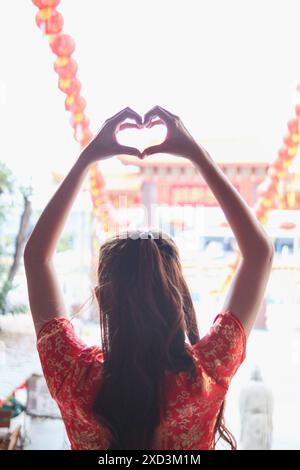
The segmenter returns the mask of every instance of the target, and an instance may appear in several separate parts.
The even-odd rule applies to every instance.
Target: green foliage
[[[0,194],[6,191],[10,192],[11,194],[13,191],[13,177],[12,173],[8,167],[2,162],[0,160]]]
[[[13,177],[11,172],[7,166],[2,162],[0,160],[0,228],[1,230],[1,225],[5,222],[6,218],[6,214],[8,206],[7,205],[7,196],[12,194],[13,192]]]
[[[4,163],[0,161],[0,315],[3,315],[7,313],[17,313],[24,312],[28,309],[25,304],[12,304],[9,300],[9,293],[17,287],[8,278],[9,271],[12,263],[14,248],[14,237],[5,234],[5,227],[8,218],[15,206],[15,202],[20,195],[29,194],[31,189],[22,187],[17,188],[11,171]]]

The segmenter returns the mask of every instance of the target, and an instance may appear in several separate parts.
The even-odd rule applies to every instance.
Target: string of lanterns
[[[256,216],[262,225],[266,224],[269,211],[278,207],[279,187],[279,182],[286,179],[289,168],[298,152],[300,141],[300,131],[299,127],[300,113],[300,102],[296,104],[294,111],[296,115],[287,122],[287,133],[283,139],[283,145],[279,150],[275,160],[268,169],[266,179],[258,186],[257,191],[258,197],[254,207],[254,211]],[[220,290],[213,289],[210,294],[215,294],[224,293],[228,288],[239,265],[241,258],[241,254],[237,250],[235,259],[229,266],[229,271]],[[300,83],[296,88],[300,94]]]
[[[50,48],[57,57],[54,64],[54,69],[59,78],[58,83],[58,87],[66,96],[64,103],[66,111],[70,112],[70,123],[73,129],[74,139],[79,143],[81,148],[85,147],[94,136],[89,127],[90,121],[85,113],[86,101],[81,94],[81,84],[77,77],[78,65],[72,55],[75,49],[75,42],[71,36],[63,33],[64,20],[62,15],[56,8],[61,0],[31,0],[38,9],[35,20],[37,25],[48,39]],[[97,162],[90,168],[89,178],[90,190],[94,212],[100,221],[105,232],[108,232],[112,222],[114,221],[114,208],[105,189],[105,179],[100,171]]]

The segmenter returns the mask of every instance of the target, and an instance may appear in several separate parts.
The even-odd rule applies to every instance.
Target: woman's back
[[[166,417],[161,410],[161,421],[156,430],[152,448],[156,450],[198,450],[214,448],[215,430],[216,422],[230,382],[245,357],[246,349],[246,338],[243,326],[231,311],[224,311],[216,316],[209,333],[193,346],[186,342],[186,347],[194,359],[196,366],[196,378],[191,378],[188,372],[174,373],[166,370],[164,390],[166,398]],[[93,405],[100,387],[103,368],[103,354],[99,346],[87,347],[77,336],[70,321],[65,317],[60,317],[47,323],[40,332],[38,338],[38,349],[43,369],[51,395],[58,402],[71,444],[72,449],[108,449],[110,444],[110,430],[100,426],[93,413]]]

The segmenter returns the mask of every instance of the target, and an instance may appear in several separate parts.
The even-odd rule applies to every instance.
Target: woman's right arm
[[[253,326],[262,303],[271,271],[274,252],[274,247],[271,240],[257,219],[236,189],[226,177],[220,168],[203,148],[199,146],[199,151],[194,153],[192,157],[195,164],[200,171],[219,203],[234,234],[242,256],[242,260],[238,267],[231,284],[223,306],[223,310],[229,310],[239,318],[243,325],[248,336]]]
[[[145,150],[143,156],[160,152],[183,156],[191,160],[201,173],[221,207],[233,232],[242,256],[242,261],[233,280],[224,305],[224,310],[231,310],[242,322],[248,335],[254,323],[262,301],[271,270],[274,253],[274,248],[271,240],[247,204],[219,167],[213,160],[207,151],[194,140],[182,123],[179,117],[174,115],[160,107],[156,107],[145,115],[145,120],[151,128],[151,120],[157,117],[166,124],[168,133],[164,143]]]

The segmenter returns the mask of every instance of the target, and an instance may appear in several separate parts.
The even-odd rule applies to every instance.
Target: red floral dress
[[[174,373],[167,371],[166,379],[167,412],[166,419],[162,419],[156,431],[153,450],[194,450],[213,449],[214,441],[214,428],[218,414],[232,378],[245,358],[246,352],[246,336],[243,326],[237,317],[227,309],[216,316],[208,333],[195,346],[185,343],[195,360],[197,371],[196,380],[191,380],[186,372]],[[59,406],[72,449],[83,450],[105,450],[109,449],[110,433],[108,429],[100,426],[93,416],[92,407],[101,383],[101,375],[103,364],[103,354],[99,346],[88,347],[76,334],[70,321],[65,317],[57,317],[44,325],[38,336],[37,346],[44,374],[50,393]]]

